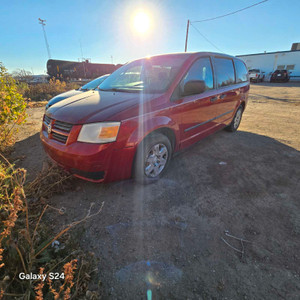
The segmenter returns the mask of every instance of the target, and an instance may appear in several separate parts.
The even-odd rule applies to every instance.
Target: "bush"
[[[14,167],[0,152],[0,299],[11,297],[21,299],[35,299],[39,300],[46,299],[70,299],[71,295],[79,296],[84,294],[92,271],[91,259],[87,257],[88,262],[84,260],[85,253],[79,250],[67,252],[70,248],[68,243],[74,242],[70,237],[70,242],[64,237],[66,233],[77,225],[99,214],[103,205],[93,214],[91,206],[86,216],[80,220],[72,222],[54,235],[48,223],[42,221],[47,209],[52,209],[63,215],[64,210],[53,207],[45,203],[45,198],[42,202],[42,196],[52,195],[57,188],[64,191],[64,184],[71,177],[64,174],[58,169],[54,167],[45,168],[38,178],[27,186],[27,197],[24,188],[26,170]],[[0,151],[5,151],[8,145],[12,143],[12,135],[16,130],[15,125],[25,121],[26,102],[23,97],[18,91],[28,91],[26,85],[17,83],[7,72],[4,66],[0,62]],[[61,264],[64,275],[54,282],[49,276],[46,282],[31,280],[19,280],[18,275],[21,271],[26,274],[37,273],[48,275],[51,271],[55,271]],[[51,81],[46,87],[58,93],[65,89],[67,84],[55,81]],[[52,245],[59,245],[58,239],[64,239],[66,250],[56,248]],[[27,201],[28,195],[41,201]],[[79,272],[74,271],[79,267]]]
[[[29,91],[29,85],[25,82],[16,81],[17,85],[17,91],[18,93],[23,95],[25,94],[28,89]]]
[[[15,80],[8,74],[6,69],[0,61],[0,152],[2,150],[13,142],[13,135],[16,130],[15,124],[20,124],[24,122],[26,117],[26,106],[27,104],[22,95],[18,92],[18,88]]]
[[[49,83],[44,83],[32,85],[31,86],[30,84],[28,89],[25,93],[25,97],[29,98],[34,101],[38,101],[49,100],[53,97],[59,94],[70,90],[79,88],[79,85],[78,85],[74,83],[66,83],[66,82],[55,79],[50,79]]]
[[[26,171],[22,169],[15,169],[4,156],[0,154],[0,214],[1,218],[0,227],[0,300],[4,297],[17,297],[21,299],[70,299],[71,295],[76,296],[85,294],[91,273],[94,268],[94,257],[77,249],[72,249],[73,238],[66,238],[66,233],[76,226],[100,213],[104,202],[96,212],[92,213],[93,202],[86,216],[65,226],[54,235],[48,223],[43,221],[43,217],[50,208],[60,215],[64,214],[64,210],[53,207],[45,203],[46,199],[35,202],[28,202],[24,190],[24,186]],[[57,169],[51,167],[42,172],[33,183],[29,185],[29,194],[33,197],[39,197],[43,195],[48,195],[53,193],[48,187],[61,186],[62,182],[68,179]],[[19,273],[31,274],[30,273],[47,275],[47,281],[33,280],[19,280]],[[53,282],[49,276],[50,272],[55,272],[60,268],[64,272]],[[48,180],[41,180],[44,176]],[[74,271],[79,267],[79,272]]]

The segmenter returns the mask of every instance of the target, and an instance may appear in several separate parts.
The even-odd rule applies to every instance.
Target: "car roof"
[[[187,58],[193,56],[195,57],[200,56],[218,56],[234,58],[240,60],[240,59],[230,55],[222,53],[212,52],[180,52],[178,53],[170,53],[158,55],[149,56],[149,58],[169,56],[179,57],[186,56]]]
[[[186,60],[187,60],[199,57],[206,56],[216,56],[225,57],[233,59],[240,61],[244,63],[245,62],[241,59],[227,54],[214,52],[181,52],[177,53],[169,53],[157,55],[153,55],[145,57],[142,57],[128,62],[123,65],[125,65],[132,62],[137,61],[143,60],[144,59],[170,57],[177,57],[177,58],[186,56]]]

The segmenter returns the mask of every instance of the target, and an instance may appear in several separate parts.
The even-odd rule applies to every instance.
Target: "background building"
[[[276,52],[262,53],[243,55],[236,56],[244,61],[249,69],[259,69],[265,72],[266,80],[268,77],[268,75],[278,69],[285,69],[290,72],[291,80],[300,80],[300,43],[294,43],[290,51],[280,51]]]

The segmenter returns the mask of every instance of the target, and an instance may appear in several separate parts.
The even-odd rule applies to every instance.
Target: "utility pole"
[[[45,24],[46,22],[47,21],[40,18],[37,20],[39,20],[39,24],[43,25],[42,26],[43,31],[46,45],[47,50],[49,59],[51,59],[50,49],[47,38],[45,30],[45,28],[44,28],[46,24]]]
[[[82,47],[81,40],[80,38],[79,42],[80,44],[81,56],[81,60],[84,60],[83,55]]]
[[[79,40],[81,52],[81,61],[83,66],[84,76],[86,79],[86,73],[85,62],[85,58],[83,57],[83,53],[81,39]]]
[[[188,35],[189,31],[190,20],[188,20],[187,23],[186,37],[185,44],[185,52],[187,52]]]

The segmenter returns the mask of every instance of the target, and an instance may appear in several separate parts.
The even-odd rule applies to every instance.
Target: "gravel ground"
[[[153,299],[299,299],[300,289],[300,204],[299,200],[300,190],[299,180],[300,176],[300,84],[263,84],[252,84],[249,103],[244,115],[239,131],[234,134],[222,131],[211,136],[175,156],[163,179],[153,184],[144,187],[130,180],[108,184],[95,184],[75,179],[76,189],[49,199],[49,204],[66,208],[66,214],[60,218],[58,227],[85,216],[92,202],[98,206],[105,201],[102,213],[85,224],[81,242],[83,248],[94,253],[99,260],[97,278],[103,286],[91,285],[89,289],[100,290],[103,299],[146,299],[146,293],[151,291]],[[29,181],[41,169],[45,156],[39,141],[38,132],[44,108],[34,108],[29,111],[29,124],[23,126],[19,135],[14,157],[18,159],[18,164],[28,169]],[[243,242],[228,235],[247,240]]]

